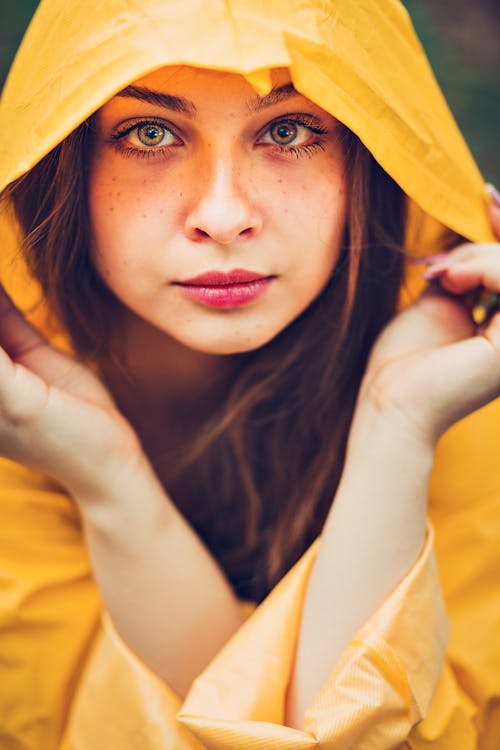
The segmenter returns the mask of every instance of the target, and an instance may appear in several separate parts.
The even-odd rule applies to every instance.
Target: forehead
[[[162,89],[183,89],[201,90],[205,88],[234,89],[238,88],[252,98],[259,99],[257,93],[243,75],[213,69],[194,67],[186,65],[171,65],[157,69],[133,82],[135,86],[156,87]],[[291,84],[292,80],[288,68],[277,68],[270,71],[271,79],[273,87],[280,87],[286,84]]]
[[[135,100],[155,106],[165,107],[193,118],[197,116],[199,110],[212,109],[216,111],[235,107],[250,113],[261,110],[289,99],[296,101],[304,98],[294,89],[288,69],[284,68],[271,71],[272,90],[263,97],[259,96],[243,75],[221,71],[184,66],[165,66],[137,79],[120,91],[105,105],[104,109],[123,108]]]

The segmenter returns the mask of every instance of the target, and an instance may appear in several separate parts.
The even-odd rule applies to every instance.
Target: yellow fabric
[[[432,550],[432,531],[414,568],[353,640],[307,712],[302,732],[283,727],[283,700],[290,671],[305,586],[316,548],[312,547],[199,678],[184,704],[126,648],[101,610],[74,504],[52,481],[7,461],[0,461],[0,748],[7,750],[192,750],[229,748],[379,750],[400,746],[417,750],[497,750],[500,745],[500,554],[500,484],[497,447],[500,439],[499,401],[455,427],[440,444],[430,494],[439,575],[450,624],[450,637],[443,662],[447,625]],[[476,241],[490,238],[483,182],[443,100],[402,6],[395,0],[146,0],[101,0],[73,3],[62,0],[42,0],[4,91],[0,107],[0,190],[27,170],[113,94],[133,80],[162,65],[183,63],[243,73],[261,94],[270,88],[269,68],[289,66],[296,88],[350,126],[413,200],[410,246],[420,249],[416,231],[428,227],[427,242],[443,224]],[[16,255],[18,243],[10,216],[3,212],[0,274],[15,298],[45,330],[49,324],[39,294]]]
[[[406,737],[412,724],[425,712],[440,675],[446,635],[445,621],[433,558],[431,534],[416,566],[392,596],[359,633],[308,711],[302,731],[283,727],[284,697],[293,659],[294,645],[307,578],[316,550],[314,546],[257,610],[196,682],[181,709],[180,700],[125,647],[107,618],[92,664],[80,687],[68,733],[69,747],[86,748],[126,747],[135,750],[146,746],[154,750],[173,747],[198,749],[200,745],[183,732],[185,724],[206,748],[219,750],[233,748],[328,748],[333,750],[352,746],[360,749],[378,747],[373,740],[373,725],[378,724],[378,735],[400,741]],[[429,612],[428,627],[419,639],[413,639],[415,623],[423,608]],[[106,699],[112,689],[121,699],[112,703]],[[154,722],[152,730],[144,735],[144,725]],[[420,665],[428,660],[430,664],[423,673]],[[178,724],[173,719],[180,708]]]
[[[182,63],[244,73],[262,94],[271,87],[268,68],[289,66],[296,87],[355,131],[385,168],[423,209],[458,232],[476,241],[491,235],[485,211],[486,200],[482,180],[443,99],[403,7],[395,0],[238,0],[112,0],[73,4],[63,0],[41,1],[4,89],[0,114],[0,189],[32,166],[75,127],[127,83],[163,65]]]
[[[0,458],[0,747],[4,750],[50,750],[57,747],[66,722],[74,691],[97,630],[100,605],[99,598],[92,579],[75,505],[53,482],[42,476]]]
[[[129,651],[104,615],[104,628],[99,626],[100,604],[92,579],[75,507],[53,482],[12,462],[0,461],[0,598],[1,606],[0,627],[0,747],[33,750],[106,750],[113,746],[129,750],[198,750],[205,748],[372,748],[395,747],[409,735],[406,746],[413,749],[464,750],[498,748],[500,676],[500,615],[496,590],[500,567],[498,551],[500,482],[496,469],[500,405],[499,401],[455,427],[441,443],[431,489],[431,513],[434,519],[440,575],[451,620],[451,635],[445,667],[441,659],[447,630],[429,539],[419,561],[394,593],[359,632],[308,711],[303,733],[282,727],[284,692],[289,673],[304,589],[315,552],[314,546],[258,609],[195,684],[185,704]],[[475,466],[471,442],[477,434],[485,436],[479,466]],[[457,480],[456,461],[465,461],[462,485]],[[427,718],[410,732],[411,725],[424,714]]]

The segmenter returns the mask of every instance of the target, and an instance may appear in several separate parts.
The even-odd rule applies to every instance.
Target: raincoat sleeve
[[[435,544],[452,632],[444,661],[447,626],[434,559],[432,527],[419,559],[389,598],[357,634],[308,709],[302,732],[283,726],[285,692],[291,669],[304,593],[317,546],[311,548],[195,682],[185,703],[127,648],[105,613],[99,622],[100,603],[92,581],[77,514],[71,501],[49,479],[7,461],[0,461],[0,670],[0,746],[22,750],[145,750],[192,750],[232,748],[268,748],[383,749],[401,746],[417,750],[494,748],[495,731],[498,739],[498,677],[500,673],[499,612],[496,584],[499,570],[498,540],[500,487],[495,473],[487,493],[467,503],[463,499],[477,479],[465,459],[477,429],[460,432],[465,471],[456,472],[456,453],[441,452],[441,470],[431,486],[431,509],[436,530]],[[478,471],[490,469],[495,442]],[[455,486],[449,486],[450,457],[454,457]],[[495,421],[500,424],[500,402],[496,403]],[[479,737],[490,737],[490,744],[478,745]]]
[[[285,693],[291,673],[305,590],[317,548],[317,542],[255,611],[194,684],[184,703],[127,648],[107,617],[74,702],[64,750],[104,750],[112,746],[133,750],[201,750],[258,749],[387,750],[394,747],[409,750],[496,750],[500,733],[500,611],[498,588],[500,577],[500,481],[497,452],[500,426],[500,399],[455,426],[440,443],[430,487],[430,524],[425,545],[414,566],[369,621],[359,630],[307,711],[301,731],[284,726]]]
[[[100,602],[91,575],[78,515],[73,503],[54,483],[43,476],[4,459],[0,459],[0,747],[4,750],[51,750],[58,747],[82,667],[96,634]]]
[[[414,750],[456,750],[495,750],[500,747],[500,478],[497,448],[500,444],[500,398],[461,421],[442,438],[436,452],[435,466],[429,489],[429,511],[435,530],[435,549],[443,592],[451,625],[446,664],[427,717],[414,732],[410,746]]]
[[[407,738],[413,724],[424,716],[442,674],[447,626],[432,548],[433,532],[429,529],[426,544],[417,562],[389,598],[357,634],[308,709],[302,731],[284,726],[285,695],[291,672],[304,595],[318,544],[314,545],[255,612],[196,681],[183,705],[178,697],[137,659],[121,640],[107,617],[75,702],[64,750],[99,750],[113,746],[135,750],[154,750],[208,748],[212,750],[267,748],[322,748],[330,750],[396,747]]]

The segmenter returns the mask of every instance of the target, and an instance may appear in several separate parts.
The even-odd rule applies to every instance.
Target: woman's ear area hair
[[[95,271],[91,258],[91,231],[88,212],[88,173],[94,134],[93,117],[83,123],[28,172],[13,183],[4,192],[6,200],[11,201],[17,218],[25,236],[22,247],[28,268],[40,284],[50,307],[66,328],[77,351],[84,357],[98,356],[107,345],[105,331],[109,332],[110,316],[105,313],[115,301]]]

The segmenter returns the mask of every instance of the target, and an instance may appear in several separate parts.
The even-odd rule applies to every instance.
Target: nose
[[[195,198],[186,218],[185,231],[189,239],[200,242],[210,239],[220,245],[228,246],[238,240],[251,238],[260,232],[262,225],[262,215],[248,195],[248,185],[241,165],[237,164],[234,158],[226,154],[221,157],[204,160],[204,163],[199,165],[195,178],[198,182],[198,188],[194,190]]]

